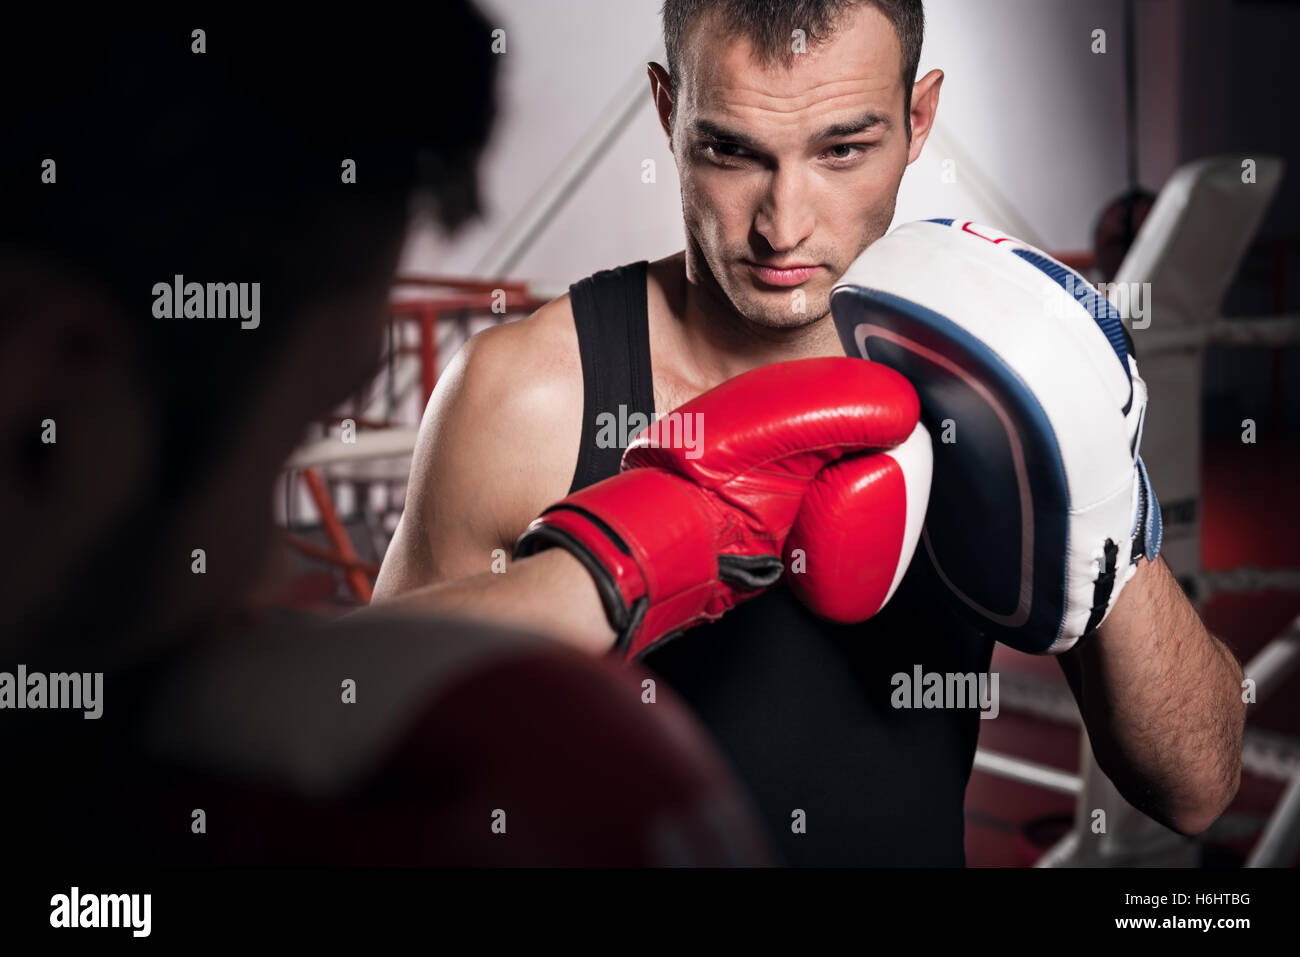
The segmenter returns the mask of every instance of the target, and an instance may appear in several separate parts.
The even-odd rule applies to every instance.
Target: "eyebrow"
[[[816,132],[810,140],[814,142],[861,134],[876,128],[889,128],[890,122],[888,115],[877,111],[870,111],[857,118],[830,125]],[[762,147],[756,139],[742,132],[728,128],[709,120],[697,119],[690,124],[690,130],[693,135],[735,145],[756,151],[761,151]]]
[[[856,135],[877,128],[887,129],[891,124],[887,114],[876,111],[869,111],[856,119],[831,125],[822,129],[813,139],[820,140]]]

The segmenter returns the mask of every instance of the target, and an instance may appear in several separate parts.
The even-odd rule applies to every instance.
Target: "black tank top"
[[[896,674],[976,674],[988,671],[993,643],[947,612],[913,598],[906,579],[888,606],[872,620],[857,626],[829,625],[811,614],[781,585],[649,653],[641,660],[694,709],[749,790],[786,862],[793,865],[964,866],[963,802],[981,722],[976,709],[902,709],[891,706]],[[590,276],[570,287],[584,379],[583,437],[571,492],[618,473],[622,448],[612,446],[600,425],[654,413],[647,311],[647,263],[640,262]]]

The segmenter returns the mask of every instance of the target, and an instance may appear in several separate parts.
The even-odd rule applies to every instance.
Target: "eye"
[[[846,144],[837,144],[829,148],[823,155],[837,165],[846,165],[867,152],[871,144]]]
[[[752,159],[751,154],[742,147],[734,143],[717,141],[703,143],[701,147],[702,151],[707,158],[723,165],[733,165],[736,161]]]

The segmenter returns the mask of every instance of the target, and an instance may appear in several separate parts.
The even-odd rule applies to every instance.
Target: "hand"
[[[1138,454],[1147,395],[1118,314],[1080,275],[1011,237],[966,221],[937,220],[905,224],[868,247],[832,292],[831,309],[846,351],[899,369],[919,391],[923,421],[935,438],[933,483],[916,574],[982,631],[1014,647],[1033,653],[1063,653],[1103,622],[1142,556],[1155,559],[1161,540],[1159,508]]]
[[[592,574],[617,637],[615,649],[631,660],[674,633],[720,616],[737,603],[757,595],[781,576],[783,547],[809,484],[823,467],[847,454],[892,448],[911,436],[920,415],[915,391],[901,375],[885,367],[848,358],[814,358],[770,365],[742,374],[692,400],[637,435],[623,456],[623,473],[579,491],[546,510],[528,528],[515,547],[518,557],[557,545],[572,552]],[[678,439],[687,423],[704,439],[691,449]]]

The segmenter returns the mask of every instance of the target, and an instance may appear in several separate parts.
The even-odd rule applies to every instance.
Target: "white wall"
[[[940,215],[964,216],[998,225],[1057,250],[1085,249],[1097,210],[1125,186],[1121,0],[930,0],[922,72],[937,66],[946,72],[936,136],[902,181],[897,221]],[[643,75],[647,56],[662,57],[658,0],[490,0],[489,18],[508,32],[501,111],[484,176],[489,217],[446,245],[427,229],[419,231],[408,248],[404,266],[415,271],[466,274],[509,235],[512,218],[580,142],[623,85]],[[558,289],[594,271],[637,259],[657,258],[681,247],[680,203],[675,168],[649,101],[648,87],[636,117],[511,273]],[[1024,228],[1003,213],[976,181],[982,180],[1024,219]],[[1106,29],[1108,53],[1091,53],[1092,29]],[[640,173],[646,158],[657,163],[658,183],[643,184]],[[955,158],[956,184],[942,182],[941,160]]]
[[[942,215],[983,220],[1056,251],[1089,248],[1092,223],[1102,205],[1122,189],[1125,177],[1123,94],[1124,70],[1122,4],[1117,0],[976,0],[931,0],[921,70],[942,69],[946,74],[936,131],[921,158],[908,171],[901,186],[896,222]],[[1093,29],[1106,30],[1106,54],[1091,53]],[[945,184],[940,177],[943,160],[954,159],[957,184]],[[1012,222],[1006,206],[1025,223]]]

